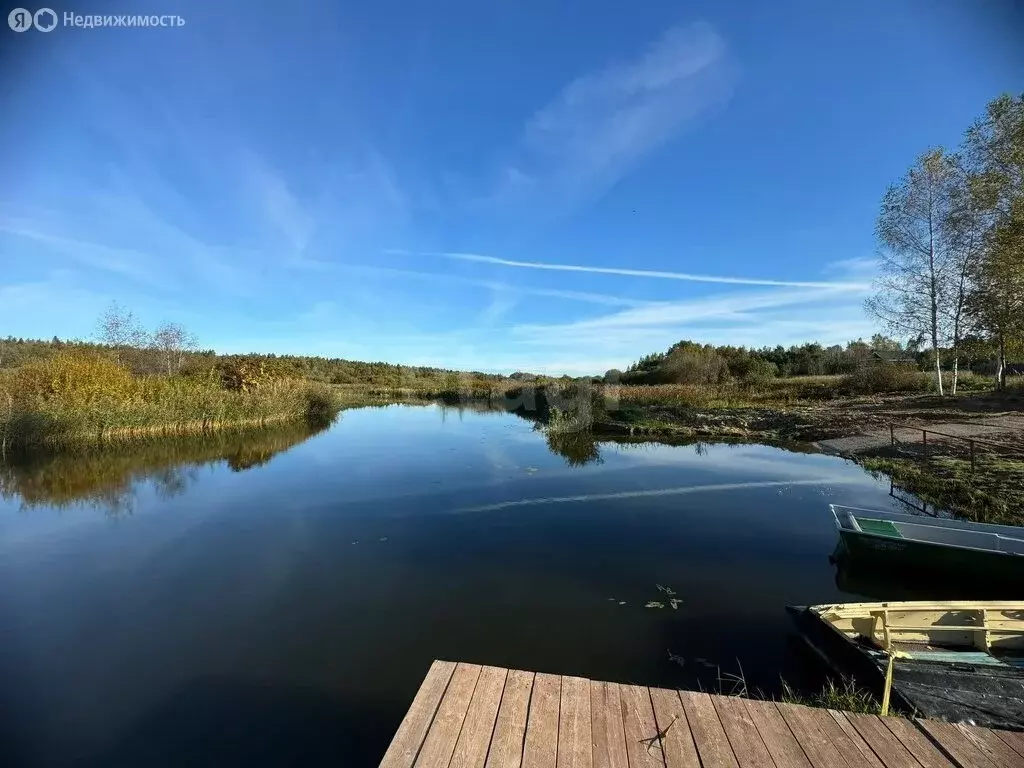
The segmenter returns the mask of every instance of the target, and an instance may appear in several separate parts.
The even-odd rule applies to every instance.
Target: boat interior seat
[[[999,536],[988,532],[946,528],[903,522],[898,522],[896,526],[904,538],[937,543],[992,550],[999,549]]]
[[[847,513],[844,527],[850,530],[895,538],[903,538],[912,540],[1024,555],[1024,538],[1009,537],[990,531],[971,530],[964,528],[941,527],[936,525],[874,518]]]

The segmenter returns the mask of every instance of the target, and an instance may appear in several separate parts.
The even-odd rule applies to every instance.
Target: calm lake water
[[[805,669],[783,606],[860,598],[828,561],[837,540],[827,503],[892,508],[888,487],[845,460],[757,445],[630,445],[568,441],[552,446],[527,421],[510,414],[397,406],[347,411],[331,429],[138,448],[107,456],[0,467],[0,763],[7,765],[376,765],[433,658],[444,658],[643,684],[715,688],[717,675],[744,672],[748,687],[777,692],[781,675],[800,684]],[[657,584],[675,590],[678,609],[644,607],[664,597]]]

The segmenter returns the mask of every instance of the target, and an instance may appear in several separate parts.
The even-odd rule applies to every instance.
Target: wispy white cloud
[[[253,152],[246,152],[243,157],[241,186],[250,190],[267,220],[281,232],[292,253],[301,253],[306,247],[314,230],[314,221],[290,189],[284,178],[274,171],[263,158]]]
[[[770,279],[707,275],[670,271],[645,270],[632,268],[588,266],[512,260],[480,254],[451,252],[413,252],[395,249],[391,249],[385,252],[397,255],[435,256],[443,258],[517,268],[628,276],[707,283],[787,287],[859,289],[867,287],[867,283],[807,281],[790,281]]]
[[[504,286],[495,286],[491,291],[491,300],[486,308],[479,316],[477,322],[478,326],[485,328],[493,326],[511,311],[518,304],[520,296],[514,291]]]
[[[823,271],[827,274],[834,274],[843,276],[844,278],[860,280],[868,282],[877,276],[879,264],[877,258],[871,257],[856,257],[831,262],[826,265]]]
[[[61,236],[33,228],[32,224],[0,219],[0,232],[45,245],[81,265],[111,273],[152,286],[166,286],[167,280],[159,263],[148,254],[136,250],[112,247],[85,240]]]
[[[503,203],[519,197],[549,207],[570,206],[600,197],[640,161],[675,136],[686,123],[730,97],[735,74],[724,39],[706,22],[672,27],[634,59],[615,63],[601,70],[584,75],[567,84],[555,98],[532,116],[525,127],[523,141],[515,158],[502,171],[495,197]]]
[[[94,195],[92,212],[117,221],[122,235],[144,244],[158,257],[167,270],[178,275],[181,282],[201,284],[208,289],[232,295],[248,295],[255,291],[261,267],[267,262],[266,258],[255,252],[246,249],[211,244],[159,213],[142,197],[129,194]]]
[[[648,307],[631,309],[595,318],[554,325],[520,325],[515,330],[520,333],[530,335],[535,333],[546,334],[556,329],[559,333],[600,332],[615,328],[633,328],[659,326],[677,326],[689,323],[705,323],[712,320],[719,321],[733,319],[744,321],[756,320],[758,316],[750,311],[779,307],[822,304],[832,298],[848,296],[850,291],[843,289],[823,289],[815,291],[776,291],[742,294],[713,296],[684,301],[666,302]]]
[[[288,261],[291,267],[319,272],[351,272],[378,275],[390,275],[430,282],[443,286],[470,285],[492,290],[518,294],[524,296],[540,296],[613,306],[641,307],[659,303],[652,301],[599,293],[550,288],[542,288],[466,277],[459,275],[425,272],[395,268],[352,264],[304,258],[299,258]]]
[[[823,308],[829,308],[829,320],[852,307],[857,315],[838,317],[844,325],[852,325],[851,319],[864,317],[858,304],[865,291],[860,287],[846,286],[811,290],[779,290],[717,295],[683,301],[665,302],[645,307],[630,309],[593,318],[558,324],[520,324],[511,329],[511,337],[533,344],[578,346],[592,344],[607,346],[620,343],[636,347],[641,340],[675,336],[673,342],[687,336],[703,341],[715,341],[727,335],[728,340],[719,343],[750,344],[752,336],[763,337],[765,326],[778,331],[790,326],[777,343],[792,337],[794,324],[797,319],[811,338],[829,323],[821,318]]]

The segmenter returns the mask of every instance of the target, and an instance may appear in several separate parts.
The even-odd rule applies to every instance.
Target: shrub
[[[306,389],[304,394],[305,400],[305,418],[312,425],[321,425],[328,424],[335,416],[339,409],[338,398],[330,387],[320,384],[311,384]]]
[[[57,402],[69,406],[93,406],[113,400],[129,399],[137,392],[136,380],[125,367],[106,357],[94,354],[75,352],[58,353],[50,358],[30,362],[8,372],[0,385],[15,405],[22,407],[44,402]]]
[[[898,365],[880,363],[863,366],[843,377],[839,390],[844,394],[874,394],[892,392],[911,392],[926,391],[929,385],[927,375],[917,370]]]
[[[691,384],[718,384],[726,382],[729,377],[728,363],[714,349],[691,346],[674,350],[663,362],[659,371],[660,379],[666,383]]]
[[[778,368],[775,363],[752,357],[743,374],[742,381],[745,386],[750,387],[762,386],[774,380],[778,374]]]

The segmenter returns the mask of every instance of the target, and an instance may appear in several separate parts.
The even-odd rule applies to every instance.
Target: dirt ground
[[[1024,398],[1005,398],[993,396],[942,398],[932,395],[887,395],[772,407],[734,408],[694,408],[654,405],[611,414],[609,418],[595,425],[596,432],[707,437],[722,437],[811,442],[831,452],[850,456],[890,445],[890,425],[894,425],[897,439],[904,444],[922,440],[920,428],[968,438],[991,441],[1012,450],[1024,450]]]
[[[933,446],[967,446],[966,440],[974,440],[979,451],[990,448],[1014,452],[1024,451],[1024,404],[998,403],[1002,408],[983,409],[968,400],[965,404],[941,402],[936,398],[928,398],[924,403],[916,401],[858,405],[839,415],[840,422],[835,427],[852,433],[833,438],[822,438],[815,441],[825,450],[845,455],[863,454],[891,446],[893,439],[901,446],[916,446],[923,450],[929,441]]]

